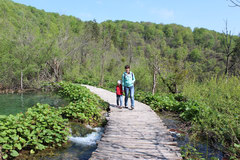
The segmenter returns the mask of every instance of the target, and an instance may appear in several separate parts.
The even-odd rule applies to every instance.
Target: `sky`
[[[79,18],[84,21],[96,19],[98,23],[108,20],[127,20],[137,22],[152,22],[156,23],[169,24],[173,23],[182,25],[193,29],[196,27],[200,28],[201,27],[205,28],[219,32],[223,31],[225,27],[225,21],[228,20],[228,26],[232,33],[236,35],[240,33],[240,7],[228,7],[231,3],[226,0],[12,0],[15,2],[35,7],[38,9],[42,9],[48,12],[56,12],[62,15],[71,15]]]

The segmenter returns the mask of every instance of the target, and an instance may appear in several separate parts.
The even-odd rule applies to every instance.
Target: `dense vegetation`
[[[240,157],[240,119],[240,77],[232,77],[227,79],[224,77],[213,77],[209,80],[200,83],[195,80],[189,81],[183,85],[182,92],[177,94],[167,93],[159,93],[153,94],[150,92],[145,92],[138,89],[135,94],[135,99],[149,105],[155,112],[169,111],[177,113],[181,119],[191,125],[191,127],[189,131],[194,140],[204,140],[215,148],[222,151],[232,159],[236,159]],[[196,149],[190,146],[187,146],[190,152],[190,149],[194,154],[185,153],[182,155],[190,158],[197,159],[201,159]],[[114,92],[114,87],[112,83],[108,83],[104,88]],[[80,83],[84,83],[92,85],[96,85],[96,83],[83,80],[76,80]]]
[[[206,140],[218,149],[224,151],[227,155],[228,153],[231,158],[235,159],[240,157],[240,115],[240,77],[232,77],[228,79],[222,78],[213,78],[203,83],[196,82],[194,81],[185,85],[181,94],[170,94],[166,95],[162,94],[156,94],[140,92],[136,93],[136,99],[151,106],[155,111],[172,111],[178,113],[182,119],[186,121],[190,121],[192,124],[191,132],[193,137],[203,138]]]
[[[202,110],[201,106],[195,101],[191,100],[188,100],[180,94],[174,95],[171,94],[167,95],[155,94],[154,95],[151,93],[137,92],[136,96],[134,97],[138,100],[144,103],[149,105],[152,109],[158,112],[165,111],[170,111],[174,112],[179,113],[181,118],[186,121],[190,121],[197,120],[199,115],[199,111],[200,113]]]
[[[60,146],[64,143],[66,143],[70,134],[69,122],[74,121],[91,124],[98,124],[102,122],[102,112],[107,109],[108,105],[106,102],[102,101],[99,97],[92,93],[86,88],[76,84],[69,83],[61,82],[53,86],[58,89],[58,93],[63,96],[70,99],[70,104],[64,107],[56,108],[50,106],[45,104],[38,104],[33,107],[28,109],[26,113],[20,113],[15,116],[12,115],[8,116],[4,116],[0,115],[0,158],[6,159],[19,156],[19,155],[22,150],[26,150],[33,154],[37,151],[45,149],[51,147],[56,147]]]
[[[218,149],[222,150],[229,153],[233,157],[240,157],[240,107],[240,77],[233,77],[228,79],[222,78],[213,78],[209,80],[204,83],[195,83],[197,82],[188,83],[188,85],[184,85],[183,91],[183,95],[187,97],[195,100],[201,103],[203,109],[199,114],[199,119],[194,122],[193,130],[197,137],[200,135],[209,139],[214,145],[219,147]],[[221,146],[215,145],[220,144]]]
[[[28,109],[28,111],[24,114],[20,113],[15,116],[12,115],[8,116],[1,116],[0,123],[0,146],[3,154],[1,158],[6,159],[9,157],[15,157],[19,156],[19,153],[22,149],[29,150],[32,155],[36,150],[42,150],[48,147],[59,146],[67,141],[69,133],[69,128],[67,127],[68,121],[62,118],[59,111],[53,108],[48,105],[44,105],[38,104],[33,107]]]
[[[42,10],[38,10],[33,7],[29,7],[6,0],[0,0],[0,7],[0,83],[2,88],[16,88],[40,87],[42,81],[48,81],[73,80],[80,78],[93,81],[100,85],[104,85],[109,82],[114,82],[121,77],[123,65],[130,64],[136,76],[136,87],[145,91],[150,91],[155,87],[155,92],[162,91],[178,92],[181,88],[184,81],[191,79],[202,81],[216,75],[220,75],[226,71],[227,55],[226,47],[230,43],[225,41],[226,35],[202,28],[195,28],[193,31],[189,28],[174,24],[170,24],[166,25],[143,22],[117,21],[107,21],[99,24],[94,21],[83,22],[81,20],[71,16],[60,15],[56,13],[47,13]],[[229,36],[233,38],[230,47],[231,54],[228,60],[229,75],[239,75],[239,55],[240,41],[237,36]]]
[[[240,156],[240,108],[240,77],[232,77],[227,79],[224,77],[213,77],[209,80],[200,83],[195,80],[189,81],[184,83],[181,94],[161,93],[153,94],[150,92],[145,92],[138,89],[135,94],[135,99],[149,105],[155,112],[169,111],[177,113],[182,120],[187,122],[192,125],[189,131],[191,136],[196,140],[205,140],[215,148],[222,151],[232,159],[238,159]],[[191,158],[197,155],[197,159],[201,159],[195,148],[188,146],[190,151],[196,152],[196,154],[190,154]],[[114,87],[112,83],[108,83],[104,88],[114,92]],[[84,83],[92,85],[96,85],[96,83],[83,80],[76,80],[80,83]],[[183,155],[187,156],[185,152]]]
[[[177,112],[185,121],[191,121],[193,134],[204,136],[213,142],[219,142],[224,150],[234,157],[240,157],[239,105],[240,82],[238,77],[240,72],[240,37],[229,35],[227,29],[223,34],[202,28],[191,29],[177,24],[157,24],[145,22],[115,21],[106,21],[99,24],[93,21],[84,22],[77,18],[70,16],[60,15],[56,13],[47,13],[42,10],[15,3],[9,0],[0,0],[0,89],[39,88],[46,81],[56,82],[66,80],[114,89],[116,81],[121,78],[123,66],[129,63],[136,77],[136,89],[143,91],[136,94],[136,98],[143,102],[149,104],[155,111],[167,110]],[[62,117],[89,123],[100,120],[99,116],[101,111],[98,106],[105,106],[99,98],[91,94],[85,89],[76,84],[58,83],[59,93],[73,101],[67,106],[59,109],[59,113]],[[9,155],[16,155],[19,146],[15,146],[10,149],[2,149]],[[20,114],[16,117],[28,116]],[[9,120],[14,117],[7,117]]]
[[[85,122],[89,123],[93,122],[98,122],[101,120],[102,116],[101,111],[106,111],[109,105],[98,97],[97,95],[91,93],[87,88],[83,87],[78,84],[76,84],[68,83],[64,82],[57,83],[60,87],[58,91],[59,94],[70,99],[70,104],[64,107],[61,107],[60,110],[62,116],[72,120],[74,120],[85,123]]]

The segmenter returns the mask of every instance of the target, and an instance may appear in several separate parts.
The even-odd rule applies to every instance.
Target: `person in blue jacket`
[[[134,73],[130,71],[130,66],[128,65],[125,66],[125,71],[122,76],[122,87],[125,93],[125,108],[128,108],[128,97],[130,92],[131,105],[131,108],[129,109],[133,110],[134,108],[134,86],[135,78]]]

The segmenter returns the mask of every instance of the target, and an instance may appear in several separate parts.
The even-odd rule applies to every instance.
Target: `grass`
[[[230,157],[235,158],[240,157],[240,79],[237,77],[232,77],[228,79],[222,77],[220,78],[213,78],[203,83],[198,83],[194,82],[184,85],[183,91],[183,95],[188,98],[193,99],[201,103],[202,106],[204,106],[204,110],[199,113],[199,119],[193,123],[193,132],[197,135],[208,138],[213,143],[219,143],[222,148],[218,148],[228,153]]]

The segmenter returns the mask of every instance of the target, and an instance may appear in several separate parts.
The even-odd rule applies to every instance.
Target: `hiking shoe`
[[[131,106],[131,110],[135,109],[133,108],[135,107]]]

